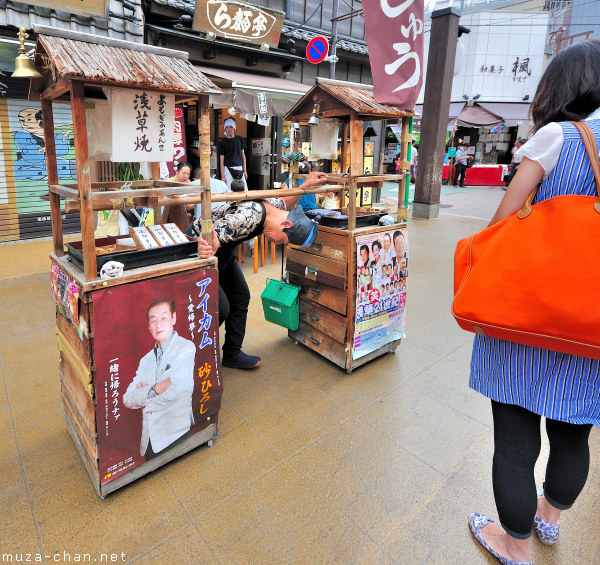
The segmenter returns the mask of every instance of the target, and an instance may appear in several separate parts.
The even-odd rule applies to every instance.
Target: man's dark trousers
[[[459,183],[462,188],[464,186],[466,171],[467,168],[465,164],[458,163],[455,168],[454,185],[458,185]]]
[[[250,292],[242,270],[232,253],[219,254],[219,324],[225,323],[225,338],[223,348],[223,357],[233,357],[241,350],[245,334],[250,296]]]

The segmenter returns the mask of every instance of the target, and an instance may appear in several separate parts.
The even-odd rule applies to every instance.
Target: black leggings
[[[504,529],[515,538],[524,539],[530,537],[537,508],[537,493],[534,476],[534,467],[539,455],[541,446],[540,416],[516,405],[498,403],[492,400],[495,447],[492,474],[494,494],[500,521]],[[562,510],[571,507],[585,485],[589,468],[589,454],[588,439],[592,424],[577,425],[546,418],[546,429],[550,445],[544,485],[544,493],[547,500],[552,506]]]

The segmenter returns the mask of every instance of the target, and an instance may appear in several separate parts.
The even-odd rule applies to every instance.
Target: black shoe
[[[235,354],[231,356],[223,356],[222,365],[226,367],[242,369],[252,369],[258,367],[262,361],[260,357],[246,354],[241,350]]]

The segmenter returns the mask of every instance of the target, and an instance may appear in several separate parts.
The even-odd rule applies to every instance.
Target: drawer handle
[[[305,275],[312,274],[316,276],[318,272],[318,268],[314,267],[307,266],[305,269]]]
[[[311,312],[307,315],[314,321],[318,321],[320,320],[320,316],[315,314]]]
[[[309,291],[316,296],[320,296],[322,293],[323,292],[319,289],[315,288],[310,288]]]
[[[313,337],[310,338],[313,344],[315,345],[319,345],[321,344],[321,340],[319,340]]]

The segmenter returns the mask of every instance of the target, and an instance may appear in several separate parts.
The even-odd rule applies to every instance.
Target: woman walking
[[[471,367],[470,387],[491,399],[494,428],[494,451],[492,477],[499,524],[478,513],[469,516],[469,524],[476,539],[505,565],[532,563],[530,541],[534,530],[541,542],[550,546],[558,540],[560,514],[573,505],[585,485],[589,467],[588,439],[592,425],[600,426],[600,361],[536,348],[478,335],[475,339]],[[555,55],[541,79],[531,106],[535,134],[519,151],[523,159],[490,224],[494,224],[521,209],[527,197],[540,184],[533,203],[566,194],[596,195],[597,188],[582,138],[571,121],[584,121],[593,131],[596,142],[600,141],[600,40],[579,43]],[[541,449],[540,421],[545,417],[550,449],[542,491],[537,493],[533,471]],[[581,280],[582,285],[598,282]]]

